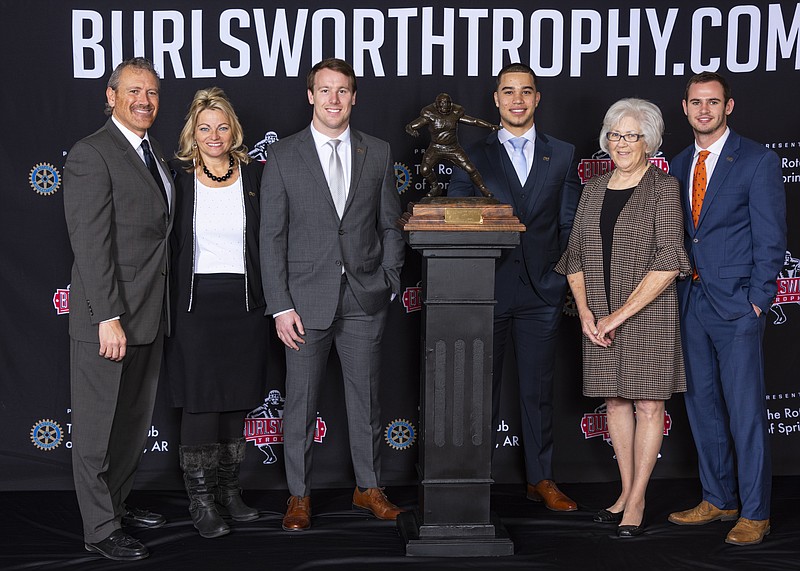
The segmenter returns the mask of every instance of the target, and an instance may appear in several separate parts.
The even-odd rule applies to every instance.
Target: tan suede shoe
[[[761,543],[765,536],[770,533],[770,520],[752,520],[745,518],[739,518],[736,524],[727,535],[725,542],[729,544],[738,545],[756,545]]]
[[[311,517],[310,496],[301,497],[292,495],[288,501],[288,507],[285,515],[282,521],[282,528],[286,531],[303,531],[311,528]]]
[[[738,510],[723,510],[718,508],[704,499],[700,504],[688,510],[671,513],[668,518],[670,522],[680,525],[703,525],[715,521],[726,521],[735,520],[738,516]]]

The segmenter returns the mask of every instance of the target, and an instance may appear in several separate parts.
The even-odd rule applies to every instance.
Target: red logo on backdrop
[[[606,405],[602,404],[591,413],[584,414],[581,420],[581,430],[587,440],[596,437],[600,437],[611,446],[611,440],[608,428],[606,409]],[[664,418],[664,426],[663,435],[667,437],[671,429],[671,417],[665,409]]]
[[[582,184],[586,184],[590,179],[613,170],[614,164],[607,153],[600,151],[593,155],[591,159],[583,159],[578,166],[578,173]],[[650,162],[665,172],[669,174],[669,165],[667,160],[661,156],[654,156],[649,159]]]
[[[407,288],[402,295],[402,301],[407,313],[409,313],[422,310],[422,293],[421,280],[416,286]]]
[[[781,306],[787,304],[800,304],[800,259],[792,257],[791,251],[786,250],[785,256],[784,266],[777,278],[777,293],[770,310],[775,316],[774,325],[781,325],[787,321],[787,317],[784,310]]]
[[[69,286],[65,289],[61,288],[57,289],[53,297],[53,304],[55,308],[58,315],[67,314],[69,313]]]
[[[283,444],[284,440],[283,429],[283,418],[245,418],[244,434],[245,439],[252,442],[257,446],[275,444]],[[325,421],[321,417],[317,417],[314,437],[314,441],[318,443],[322,442],[327,433],[327,426]]]

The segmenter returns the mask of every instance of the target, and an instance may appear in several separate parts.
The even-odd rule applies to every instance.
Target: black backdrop
[[[0,460],[0,490],[71,488],[67,314],[71,256],[63,216],[61,179],[66,153],[75,141],[102,126],[105,83],[118,60],[140,54],[154,59],[163,77],[160,116],[151,132],[167,150],[173,149],[194,90],[216,84],[226,90],[237,108],[250,149],[298,131],[311,121],[303,81],[308,68],[321,58],[336,55],[354,63],[359,79],[358,101],[352,121],[355,127],[390,141],[397,162],[398,190],[404,205],[424,195],[424,182],[416,171],[426,142],[407,137],[402,127],[443,90],[472,115],[495,121],[497,116],[491,97],[495,72],[508,61],[529,61],[541,76],[537,129],[576,144],[585,176],[609,166],[598,153],[597,134],[606,108],[619,98],[637,95],[660,105],[667,125],[662,159],[668,160],[691,142],[691,133],[679,104],[687,78],[696,71],[713,70],[727,75],[734,89],[733,128],[773,149],[782,157],[789,216],[788,260],[766,333],[768,409],[775,474],[800,474],[800,382],[795,361],[800,319],[798,205],[800,186],[800,118],[796,105],[800,59],[800,2],[704,3],[676,0],[667,9],[630,1],[590,2],[571,0],[514,3],[462,0],[444,5],[373,0],[369,5],[343,0],[334,9],[326,2],[306,0],[285,8],[244,0],[225,6],[206,0],[192,2],[68,0],[28,2],[0,0],[0,50],[6,82],[0,93],[4,129],[0,142],[2,248],[0,252]],[[409,250],[403,276],[404,299],[392,305],[384,346],[383,419],[387,430],[383,460],[385,484],[414,483],[418,421],[420,259]],[[615,478],[616,470],[599,401],[580,396],[579,325],[566,306],[560,342],[556,397],[556,477],[562,481],[601,481]],[[283,388],[282,350],[275,344],[269,347],[271,399],[247,423],[251,443],[243,477],[248,487],[284,488],[280,417]],[[320,404],[314,478],[317,486],[351,485],[352,479],[338,366],[334,362]],[[139,475],[139,487],[165,488],[180,487],[177,468],[178,416],[160,397]],[[692,476],[696,471],[695,454],[681,396],[668,401],[664,442],[655,477]],[[516,394],[506,389],[493,475],[499,482],[522,482]],[[463,143],[486,136],[484,131],[466,126],[459,132]]]

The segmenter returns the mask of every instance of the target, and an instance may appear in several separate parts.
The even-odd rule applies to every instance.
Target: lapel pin
[[[360,154],[362,154],[364,153],[364,149],[358,146],[356,152]]]
[[[729,156],[725,159],[729,162],[733,162],[733,157],[731,156]]]
[[[543,161],[549,161],[550,159],[550,157],[548,156],[543,156]]]
[[[250,191],[247,193],[251,196],[255,197],[257,195],[254,192]]]

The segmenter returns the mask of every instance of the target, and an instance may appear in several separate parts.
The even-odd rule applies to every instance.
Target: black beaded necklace
[[[203,163],[202,169],[205,175],[215,182],[223,182],[227,180],[232,176],[233,172],[234,159],[232,154],[229,154],[229,168],[225,175],[218,177],[212,174]]]

